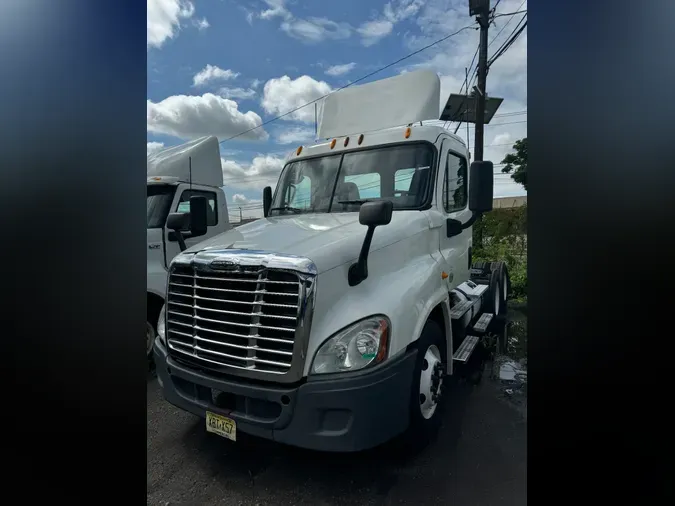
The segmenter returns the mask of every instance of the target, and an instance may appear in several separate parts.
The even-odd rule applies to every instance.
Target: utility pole
[[[488,34],[490,10],[490,4],[489,0],[484,0],[477,2],[474,11],[477,15],[477,20],[480,26],[479,54],[477,72],[476,113],[475,139],[474,142],[474,160],[479,161],[483,161],[484,147],[484,127],[486,94],[486,90],[488,39]]]

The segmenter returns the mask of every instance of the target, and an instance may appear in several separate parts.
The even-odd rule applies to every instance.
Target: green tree
[[[523,139],[516,141],[512,148],[517,152],[507,154],[501,163],[506,164],[502,169],[502,173],[512,173],[512,179],[516,182],[522,184],[527,191],[527,156],[528,152],[527,147],[527,138],[523,138]]]

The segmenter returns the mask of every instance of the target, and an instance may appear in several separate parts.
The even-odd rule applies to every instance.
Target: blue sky
[[[473,24],[466,0],[345,0],[330,2],[323,0],[148,0],[148,152],[211,133],[223,140],[352,81],[462,27]],[[258,214],[262,187],[275,184],[286,154],[300,144],[313,140],[314,107],[310,107],[221,145],[225,189],[231,210],[242,206],[245,216]],[[527,135],[527,69],[526,32],[493,66],[488,77],[488,94],[505,98],[499,114],[486,129],[486,158],[499,163],[514,141]],[[478,31],[466,30],[460,34],[367,80],[371,81],[418,68],[431,68],[441,76],[443,102],[451,92],[458,93],[478,41]],[[519,23],[521,15],[499,17],[490,32],[491,55]],[[495,179],[495,196],[522,195],[526,192],[506,175]],[[509,13],[528,7],[522,0],[501,0],[496,12]],[[457,134],[466,136],[466,125],[462,125]]]

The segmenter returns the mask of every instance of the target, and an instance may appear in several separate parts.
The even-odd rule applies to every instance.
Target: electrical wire
[[[404,56],[395,61],[380,68],[326,94],[297,107],[273,118],[261,123],[261,124],[229,137],[219,142],[220,144],[236,138],[269,124],[293,113],[307,106],[317,102],[327,97],[368,78],[399,63],[428,49],[468,29],[478,29],[473,23],[464,27],[423,47]]]
[[[517,39],[523,32],[527,25],[527,21],[525,21],[520,28],[516,27],[510,39],[507,40],[496,52],[488,61],[488,68],[500,57],[514,44]]]
[[[493,19],[505,16],[511,16],[523,13],[527,13],[527,10],[521,10],[514,12],[510,13],[506,13],[495,15],[494,14]]]
[[[493,39],[489,42],[488,47],[489,48],[504,30],[511,22],[514,18],[512,15],[511,17],[499,31]],[[523,5],[524,5],[527,0],[523,0],[523,1],[520,5],[517,10],[520,11]]]

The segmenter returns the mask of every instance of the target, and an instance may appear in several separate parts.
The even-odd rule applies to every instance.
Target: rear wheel
[[[434,436],[440,426],[443,394],[443,379],[445,374],[446,346],[444,335],[439,325],[433,321],[427,321],[417,344],[417,354],[410,396],[410,425],[405,437],[412,446],[423,446]]]

